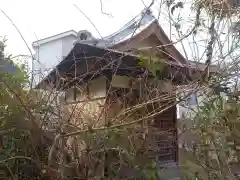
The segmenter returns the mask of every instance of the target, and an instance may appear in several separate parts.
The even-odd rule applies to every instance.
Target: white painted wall
[[[64,37],[62,40],[62,55],[63,57],[68,55],[71,50],[72,49],[74,45],[73,44],[75,40],[76,42],[77,37],[72,35],[70,36]]]
[[[198,107],[197,108],[197,104],[193,104],[189,103],[189,100],[188,103],[182,102],[179,104],[177,106],[178,113],[177,114],[178,119],[184,119],[184,117],[186,118],[190,118],[190,119],[194,117],[195,116],[195,112],[193,111],[197,111]],[[197,99],[196,100],[198,103],[202,101],[202,97],[201,96],[197,96]],[[193,98],[195,97],[191,97],[189,98]]]
[[[36,61],[34,62],[34,66],[33,68],[35,76],[34,81],[34,85],[36,85],[41,80],[61,61],[62,61],[65,56],[67,56],[70,51],[73,47],[73,43],[76,39],[76,36],[70,35],[65,37],[61,38],[45,43],[41,44],[38,46],[34,47]]]
[[[177,118],[180,119],[186,119],[184,118],[193,119],[195,116],[195,112],[197,112],[198,108],[198,106],[202,105],[202,104],[204,100],[204,96],[203,92],[201,92],[196,93],[192,93],[192,95],[185,99],[187,100],[185,101],[180,102],[177,106]],[[192,92],[192,90],[188,91],[186,90],[181,93],[180,98],[182,98],[187,95],[187,94]],[[179,89],[181,92],[183,89],[187,89],[186,87],[182,86],[180,86]]]

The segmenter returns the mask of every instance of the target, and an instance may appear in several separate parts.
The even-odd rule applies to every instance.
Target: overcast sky
[[[103,37],[115,32],[139,13],[145,7],[143,1],[147,7],[151,2],[151,0],[102,0],[103,7],[103,11],[112,15],[114,17],[111,17],[101,13],[101,9],[100,0],[31,0],[0,0],[0,7],[13,21],[19,29],[30,47],[32,47],[32,42],[36,40],[54,35],[72,29],[76,31],[82,30],[84,29],[90,31],[95,37],[99,37],[98,33],[89,21],[78,11],[74,5],[75,4],[90,18],[100,32]],[[6,36],[8,40],[7,45],[7,53],[15,55],[22,54],[29,54],[27,48],[16,30],[6,17],[0,11],[0,36]],[[206,33],[202,33],[202,35],[194,39],[190,37],[183,42],[188,56],[187,58],[193,60],[195,56],[201,57],[200,51],[204,51],[204,47],[207,43],[207,37]],[[183,34],[187,33],[195,21],[195,13],[190,12],[190,5],[188,8],[186,3],[184,3],[184,9],[182,9],[178,12],[174,13],[175,18],[178,17],[178,13],[180,13],[181,21],[181,28]],[[174,31],[173,24],[170,28],[168,15],[166,11],[166,6],[162,6],[160,16],[159,23],[170,38],[174,41],[179,38]],[[151,7],[156,17],[159,10],[160,4],[165,1],[161,0],[155,0],[155,4]],[[178,50],[185,56],[181,43],[175,44]],[[197,41],[197,43],[193,43],[193,41]],[[170,34],[170,29],[172,33]]]
[[[102,0],[103,6],[103,10],[108,13],[111,13],[113,17],[107,16],[101,13],[100,0],[43,0],[39,1],[35,0],[0,0],[0,7],[13,21],[17,25],[30,47],[33,41],[72,29],[78,31],[84,29],[91,31],[93,35],[98,36],[96,31],[86,18],[75,8],[73,4],[76,4],[92,20],[100,32],[102,36],[105,36],[116,31],[133,17],[137,15],[145,7],[141,0]],[[14,55],[21,54],[29,54],[21,38],[16,30],[5,16],[0,11],[0,36],[6,36],[8,40],[7,46],[8,44],[7,52]],[[143,0],[147,5],[151,2],[148,0]]]

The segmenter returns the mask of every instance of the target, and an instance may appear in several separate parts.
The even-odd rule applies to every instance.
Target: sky
[[[32,48],[32,42],[37,40],[70,30],[72,29],[76,31],[83,30],[89,30],[95,37],[99,37],[99,35],[93,26],[77,9],[74,4],[78,6],[91,20],[97,28],[101,35],[103,37],[115,32],[134,17],[140,13],[144,8],[150,4],[152,0],[73,0],[10,0],[0,0],[0,9],[4,11],[12,20],[18,28],[26,41],[29,47]],[[7,44],[6,53],[15,56],[21,54],[30,55],[29,51],[17,31],[8,19],[4,15],[0,10],[0,36],[4,36],[8,39]],[[202,57],[207,44],[207,33],[204,32],[199,33],[199,37],[184,39],[183,44],[179,43],[175,44],[178,50],[186,57],[187,53],[187,59],[194,60],[196,56]],[[176,11],[172,16],[175,20],[180,17],[181,30],[183,31],[183,35],[189,31],[193,25],[195,18],[195,14],[187,7],[187,3],[184,3],[184,8]],[[173,25],[169,26],[169,18],[166,10],[166,6],[162,6],[160,16],[159,22],[163,29],[173,42],[179,39]],[[157,17],[160,5],[165,0],[155,0],[154,4],[151,8],[155,16]],[[101,13],[101,1],[102,1],[103,11],[113,16],[111,16]],[[186,53],[183,50],[182,45],[184,46]]]
[[[19,29],[30,48],[32,47],[32,41],[50,36],[73,29],[73,30],[77,31],[85,29],[90,31],[95,36],[99,36],[96,30],[91,24],[74,6],[75,3],[93,22],[101,34],[101,36],[106,36],[116,31],[132,18],[138,14],[144,7],[142,0],[102,0],[103,10],[105,12],[112,15],[112,17],[101,13],[101,7],[100,0],[43,0],[39,1],[35,0],[0,0],[0,7],[12,20]],[[17,31],[8,19],[0,11],[0,19],[1,25],[0,32],[0,36],[4,36],[8,39],[6,53],[15,55],[22,54],[29,54],[29,52],[23,41]],[[150,0],[144,0],[145,4],[150,4]]]

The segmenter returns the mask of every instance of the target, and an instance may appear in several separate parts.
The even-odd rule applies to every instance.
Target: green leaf
[[[151,56],[147,57],[143,55],[140,55],[140,62],[139,64],[144,67],[153,74],[154,78],[155,77],[161,74],[162,74],[163,70],[164,70],[165,66],[164,60],[160,58],[155,56]]]

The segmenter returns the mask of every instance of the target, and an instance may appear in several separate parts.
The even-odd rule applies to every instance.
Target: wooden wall
[[[101,77],[92,81],[88,84],[88,93],[86,90],[86,85],[81,85],[82,90],[74,100],[73,90],[71,88],[67,94],[65,109],[69,112],[68,115],[72,117],[70,122],[72,123],[80,128],[86,128],[90,125],[94,127],[104,126],[110,119],[112,124],[118,124],[133,121],[155,113],[163,108],[161,103],[169,103],[167,102],[155,103],[149,104],[129,113],[125,111],[128,108],[141,103],[139,84],[131,85],[132,78],[126,76],[120,77],[117,76],[112,78],[111,91],[107,92],[107,80],[103,77]],[[138,125],[134,124],[133,127],[143,127],[146,131],[146,125],[148,126],[147,130],[152,139],[152,146],[156,146],[153,149],[157,154],[159,162],[172,161],[176,162],[178,159],[177,154],[177,138],[176,115],[176,106],[173,107],[158,115],[158,114],[139,123]],[[172,91],[173,86],[166,82],[160,81],[154,88],[162,91],[158,93],[167,93],[171,96],[173,96]],[[162,95],[155,92],[156,94],[150,97],[153,98]],[[145,94],[153,93],[154,91],[149,92],[145,92]],[[154,129],[154,131],[150,129]]]

